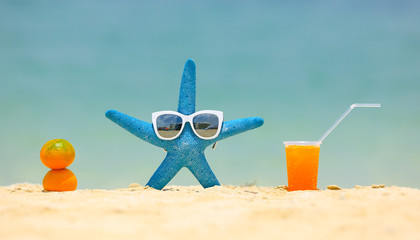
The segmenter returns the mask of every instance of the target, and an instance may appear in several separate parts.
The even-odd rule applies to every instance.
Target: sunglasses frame
[[[153,128],[155,132],[155,133],[160,139],[165,140],[171,140],[175,139],[181,135],[186,124],[186,122],[189,122],[192,129],[196,136],[202,139],[207,140],[213,139],[217,137],[220,133],[222,127],[223,119],[223,113],[222,111],[210,110],[203,110],[194,113],[190,115],[185,115],[175,111],[160,111],[152,113],[152,118]],[[170,114],[175,115],[181,117],[182,120],[182,124],[181,128],[176,136],[169,138],[165,138],[161,136],[158,132],[157,125],[157,118],[162,115],[166,115],[164,114]],[[194,117],[201,114],[212,114],[217,116],[218,118],[218,126],[219,126],[215,135],[211,137],[203,137],[198,134],[197,133],[194,127],[193,121]]]

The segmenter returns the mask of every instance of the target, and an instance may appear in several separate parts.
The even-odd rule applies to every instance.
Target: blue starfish
[[[114,110],[108,110],[105,116],[120,126],[141,139],[162,148],[167,151],[167,156],[158,168],[146,185],[154,188],[160,190],[175,176],[182,167],[187,167],[192,173],[203,187],[206,188],[220,184],[207,162],[203,151],[209,146],[223,139],[261,126],[265,120],[258,117],[240,119],[223,122],[221,132],[215,139],[205,140],[200,138],[195,135],[189,123],[186,124],[182,133],[178,138],[171,140],[163,140],[159,138],[154,131],[152,124],[134,118]],[[193,60],[189,59],[185,65],[181,85],[178,108],[178,112],[185,115],[190,115],[195,112],[196,78],[196,67]]]

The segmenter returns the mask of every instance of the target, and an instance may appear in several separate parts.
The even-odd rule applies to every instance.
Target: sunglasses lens
[[[156,119],[157,129],[159,135],[164,138],[170,138],[174,137],[179,133],[182,126],[182,118],[178,116],[171,114],[165,114],[160,116]]]
[[[196,116],[193,118],[193,122],[194,128],[198,135],[202,137],[207,138],[214,137],[216,134],[218,130],[219,126],[219,120],[217,116],[213,114],[209,114],[205,113],[207,114],[200,114]]]

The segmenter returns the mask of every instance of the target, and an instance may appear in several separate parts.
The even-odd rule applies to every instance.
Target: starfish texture
[[[111,120],[137,137],[154,145],[162,148],[167,151],[167,155],[164,160],[155,172],[146,185],[161,190],[178,172],[183,167],[188,168],[204,188],[215,186],[220,184],[207,162],[204,154],[204,150],[216,142],[237,134],[259,127],[263,124],[264,120],[258,117],[246,118],[223,122],[220,133],[216,138],[208,140],[202,139],[195,135],[189,123],[186,124],[180,136],[172,140],[163,140],[158,137],[154,131],[152,124],[142,121],[119,112],[115,110],[108,110],[105,115]],[[196,78],[196,69],[195,62],[190,58],[185,65],[181,83],[178,107],[178,112],[185,115],[190,115],[195,112]]]

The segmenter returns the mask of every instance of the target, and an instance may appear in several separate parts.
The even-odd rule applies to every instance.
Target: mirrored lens
[[[164,138],[170,138],[174,137],[179,133],[182,126],[182,118],[178,116],[171,114],[165,114],[160,116],[156,119],[157,129],[159,135]]]
[[[198,135],[205,138],[214,137],[216,134],[218,130],[219,126],[219,120],[217,116],[213,114],[199,114],[193,118],[193,122],[194,128]]]

